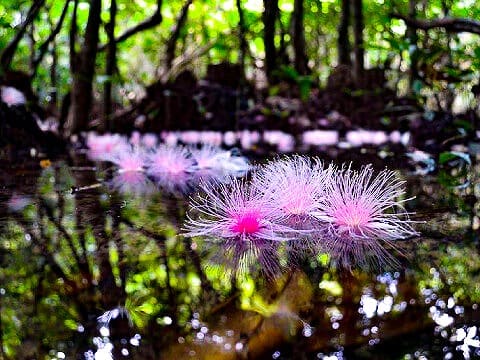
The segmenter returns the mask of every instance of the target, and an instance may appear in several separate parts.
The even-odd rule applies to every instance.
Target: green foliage
[[[408,78],[408,67],[412,61],[416,62],[422,77],[410,85],[413,93],[422,98],[428,99],[432,94],[456,91],[466,91],[476,78],[475,74],[480,68],[480,43],[477,36],[466,34],[447,34],[444,30],[419,31],[417,44],[412,44],[406,34],[407,28],[403,21],[389,17],[391,12],[408,13],[408,3],[391,3],[380,0],[363,0],[363,6],[365,27],[364,36],[366,63],[370,67],[377,66],[391,68],[395,71],[396,83],[402,85],[401,78]],[[100,89],[104,81],[111,81],[116,89],[116,102],[125,103],[127,97],[118,94],[134,94],[138,89],[137,85],[146,85],[165,70],[164,65],[166,45],[185,1],[175,0],[162,3],[162,23],[156,27],[142,32],[118,44],[117,63],[119,74],[109,79],[103,74],[105,67],[105,53],[98,54],[96,86]],[[187,22],[181,30],[176,53],[179,58],[201,47],[211,45],[210,49],[197,58],[190,59],[187,66],[200,76],[204,74],[208,64],[225,61],[236,62],[239,58],[239,16],[235,2],[200,0],[193,2],[189,9]],[[306,42],[306,51],[314,76],[324,80],[336,63],[337,51],[337,29],[341,7],[340,0],[304,0],[304,26]],[[69,31],[73,6],[70,2],[65,23],[56,39],[54,49],[57,60],[55,80],[51,77],[50,69],[53,59],[51,52],[46,55],[33,81],[34,88],[39,95],[42,102],[46,102],[52,92],[56,91],[61,97],[69,91],[70,81]],[[28,72],[31,59],[31,39],[35,40],[35,56],[39,46],[48,36],[58,20],[65,2],[47,0],[46,5],[40,12],[32,28],[27,31],[30,35],[23,37],[15,57],[13,67]],[[264,56],[262,12],[264,7],[260,0],[242,2],[248,47],[246,74],[251,76]],[[145,0],[141,2],[118,2],[116,37],[147,19],[156,11],[157,0]],[[8,1],[0,4],[0,48],[4,48],[17,31],[18,25],[29,9],[30,1]],[[290,26],[294,0],[283,0],[279,2],[280,14],[275,40],[278,46],[282,30],[287,46],[287,55],[292,58]],[[445,15],[443,2],[437,0],[417,5],[417,18],[434,19]],[[480,16],[480,6],[471,6],[464,2],[451,2],[448,16],[474,19]],[[75,47],[78,52],[86,25],[89,8],[88,1],[80,1],[78,8],[79,37]],[[305,100],[315,78],[296,78],[300,96]],[[109,21],[109,2],[104,0],[101,16],[104,25]],[[100,32],[100,44],[108,42],[106,33],[103,25]],[[446,75],[451,83],[456,83],[448,90],[443,79]],[[286,69],[292,64],[284,63]]]

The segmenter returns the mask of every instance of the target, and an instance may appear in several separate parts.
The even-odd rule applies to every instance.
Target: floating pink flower
[[[87,139],[88,155],[91,160],[98,161],[110,161],[129,147],[124,138],[116,134],[112,134],[98,135],[94,133],[89,133]]]
[[[195,163],[192,169],[192,176],[197,181],[201,180],[208,181],[215,179],[219,180],[225,176],[222,167],[222,161],[225,153],[231,153],[215,146],[208,145],[204,145],[200,148],[191,148],[190,151],[192,158]]]
[[[220,146],[222,143],[223,137],[222,133],[214,131],[202,131],[204,132],[200,132],[200,142],[204,144],[208,144],[216,146]]]
[[[293,230],[289,227],[284,225],[284,214],[277,208],[268,203],[255,188],[251,187],[244,181],[233,177],[228,183],[204,183],[200,185],[204,195],[199,195],[191,204],[191,213],[197,214],[197,219],[189,215],[186,225],[186,236],[202,236],[214,239],[219,239],[239,241],[253,241],[260,240],[279,241],[291,239]]]
[[[237,136],[235,132],[231,131],[228,131],[224,133],[223,138],[223,142],[228,146],[233,146],[236,144],[237,140]]]
[[[306,131],[302,134],[302,138],[303,144],[307,145],[318,146],[328,146],[337,145],[339,140],[339,136],[338,131],[332,130],[309,130],[311,131]]]
[[[332,176],[332,167],[324,169],[322,162],[317,159],[311,161],[308,157],[300,156],[292,156],[294,157],[280,159],[269,163],[254,174],[252,184],[263,196],[267,201],[281,211],[289,221],[293,222],[296,228],[303,228],[314,219],[313,214],[317,213],[319,209],[319,201],[324,195],[325,189]]]
[[[229,152],[217,147],[206,144],[199,148],[190,148],[190,152],[195,162],[195,168],[199,170],[219,168],[220,164],[219,162],[223,154]]]
[[[139,148],[127,148],[122,152],[117,153],[111,160],[114,164],[118,166],[118,170],[120,173],[127,172],[144,172],[146,164],[145,154],[137,149]]]
[[[186,148],[179,146],[160,145],[156,150],[156,151],[149,155],[148,162],[147,174],[155,178],[155,179],[161,187],[168,191],[185,191],[189,188],[190,172],[194,164],[194,160],[190,156]]]
[[[319,210],[316,217],[326,225],[325,240],[332,255],[340,264],[347,267],[356,263],[362,265],[376,264],[380,266],[396,261],[385,249],[385,245],[395,248],[394,241],[416,235],[407,212],[403,209],[403,203],[407,200],[399,200],[404,194],[404,182],[398,179],[393,171],[384,170],[374,177],[372,166],[367,166],[358,171],[347,168],[338,170],[332,180],[326,183],[325,195],[319,199]]]
[[[141,143],[141,135],[139,131],[133,131],[129,139],[130,144],[134,146],[139,146]]]
[[[137,148],[127,148],[122,152],[117,154],[112,160],[112,162],[119,167],[112,180],[113,187],[124,193],[144,194],[153,192],[154,187],[151,181],[149,180],[145,171],[146,163],[145,154]]]
[[[142,143],[146,148],[150,149],[155,148],[158,142],[158,139],[156,135],[152,133],[147,133],[143,135],[142,139]]]
[[[214,178],[220,179],[232,176],[237,177],[245,176],[251,168],[251,166],[247,158],[241,155],[237,149],[228,150],[224,150],[219,147],[205,144],[199,149],[192,148],[190,151],[196,164],[193,168],[195,177],[200,177],[204,179],[208,178],[208,172],[210,171]]]
[[[125,172],[119,172],[115,173],[111,181],[111,185],[117,190],[122,193],[138,195],[149,194],[153,193],[155,190],[155,186],[150,180],[144,172],[136,171],[127,171]]]

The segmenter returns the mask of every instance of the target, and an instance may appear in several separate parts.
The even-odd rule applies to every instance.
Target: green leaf
[[[412,85],[412,88],[415,94],[419,94],[423,87],[423,82],[420,80],[416,79],[416,81],[415,79]]]
[[[453,151],[449,151],[447,152],[442,152],[439,156],[439,164],[445,164],[453,160],[457,159],[461,159],[467,163],[469,165],[471,165],[471,160],[469,154],[461,152]]]

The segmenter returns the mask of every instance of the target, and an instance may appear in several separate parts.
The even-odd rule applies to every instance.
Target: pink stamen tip
[[[362,203],[350,201],[345,204],[337,209],[334,214],[335,223],[340,226],[343,226],[358,230],[359,228],[367,226],[370,221],[372,216],[371,211],[368,207],[364,206]]]
[[[259,218],[258,214],[252,213],[246,213],[248,214],[239,215],[231,229],[232,232],[243,234],[254,234],[260,230],[260,225]]]

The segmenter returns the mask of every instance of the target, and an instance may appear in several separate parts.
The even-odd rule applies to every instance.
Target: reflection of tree
[[[184,307],[185,298],[189,297],[189,283],[182,279],[189,276],[199,279],[203,292],[191,300],[197,303],[197,297],[210,296],[213,289],[202,268],[201,261],[190,241],[167,243],[168,238],[163,232],[164,223],[146,225],[144,219],[136,217],[137,213],[123,214],[124,201],[119,194],[110,193],[106,202],[99,187],[90,185],[96,183],[95,173],[89,170],[93,167],[77,155],[73,160],[73,176],[75,192],[74,197],[67,197],[58,189],[62,180],[59,171],[55,172],[56,192],[51,194],[49,189],[40,191],[36,203],[36,216],[33,220],[25,214],[17,214],[15,218],[17,224],[31,240],[32,259],[38,256],[42,259],[41,267],[32,262],[30,273],[39,275],[32,286],[36,289],[33,303],[43,305],[21,310],[31,319],[36,319],[43,331],[48,332],[51,343],[44,350],[39,350],[43,345],[37,343],[36,357],[49,352],[49,346],[54,346],[59,339],[69,338],[75,342],[73,352],[80,356],[86,351],[93,348],[92,339],[99,336],[99,327],[105,323],[109,328],[109,341],[115,346],[113,355],[128,346],[128,341],[134,334],[128,319],[139,319],[135,304],[140,300],[140,307],[150,303],[157,303],[152,312],[147,310],[148,318],[142,329],[150,336],[149,343],[154,354],[158,353],[167,342],[154,340],[165,336],[169,339],[180,330],[179,322],[190,318],[192,310]],[[163,198],[161,212],[168,214],[175,234],[181,221],[183,199]],[[158,252],[148,256],[148,261],[137,259],[132,240],[155,244]],[[141,287],[144,296],[137,296],[135,292],[127,291],[128,284],[136,274],[142,274]],[[74,336],[75,330],[67,336],[65,332],[65,319],[81,326],[81,336]],[[160,266],[166,280],[156,279],[150,283],[147,275]],[[25,327],[21,332],[23,340],[39,338]],[[53,297],[62,299],[47,310],[44,304]],[[172,320],[168,328],[157,321],[167,315]],[[53,317],[45,316],[53,310],[60,315]],[[118,313],[126,316],[110,316]],[[75,210],[69,215],[70,208]],[[16,264],[20,269],[24,265]]]
[[[88,186],[97,181],[90,165],[75,157],[72,178],[64,171],[47,171],[39,178],[33,206],[21,213],[8,213],[0,208],[0,217],[15,220],[16,227],[5,221],[0,222],[0,279],[6,295],[0,295],[0,332],[5,358],[46,358],[53,349],[65,352],[68,358],[82,357],[85,350],[95,350],[92,339],[100,336],[100,326],[107,326],[115,358],[122,358],[121,349],[126,346],[133,358],[184,358],[194,349],[198,358],[210,358],[214,355],[265,358],[278,350],[286,357],[302,353],[313,354],[341,349],[355,357],[362,352],[369,340],[380,339],[387,344],[419,332],[432,335],[433,320],[428,316],[430,305],[423,303],[422,288],[437,286],[439,297],[447,298],[454,293],[457,300],[469,303],[480,299],[478,288],[470,285],[478,278],[479,260],[469,255],[475,247],[460,236],[422,240],[408,249],[417,255],[410,269],[397,277],[396,296],[373,275],[360,272],[346,273],[328,270],[323,262],[311,255],[295,268],[274,279],[268,279],[253,273],[230,280],[224,273],[211,271],[198,243],[177,236],[184,217],[185,199],[157,193],[141,198],[113,193],[104,194],[101,187]],[[387,296],[394,296],[394,306],[404,302],[407,308],[368,318],[359,312],[361,296],[366,294],[379,302]],[[122,339],[132,339],[136,333],[141,334],[140,347],[122,343]],[[444,194],[434,188],[425,199],[430,203]],[[66,195],[62,190],[71,184],[78,189],[73,196]],[[381,347],[368,347],[368,353],[383,354]],[[378,334],[361,335],[374,326],[378,328]],[[432,278],[431,267],[438,269],[438,277]],[[214,335],[223,339],[221,344],[212,340]],[[308,337],[301,334],[307,328]],[[200,333],[203,326],[209,331]]]

